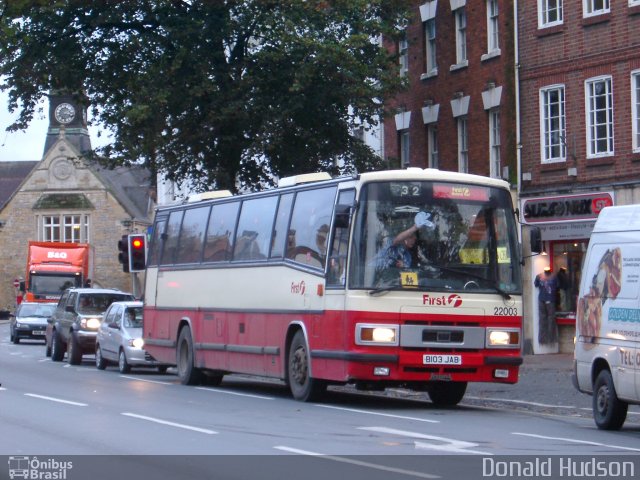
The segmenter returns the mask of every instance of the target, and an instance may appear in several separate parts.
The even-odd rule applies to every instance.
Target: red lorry
[[[26,271],[26,279],[24,283],[25,296],[23,300],[34,302],[57,302],[66,288],[73,287],[81,287],[86,285],[90,277],[91,265],[90,244],[54,242],[43,242],[29,241]]]

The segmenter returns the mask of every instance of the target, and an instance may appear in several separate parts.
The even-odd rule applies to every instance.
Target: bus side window
[[[231,260],[232,244],[232,240],[234,236],[234,230],[240,205],[239,201],[214,205],[210,215],[205,244],[203,262],[225,262]]]
[[[170,213],[166,234],[166,239],[163,245],[163,248],[161,260],[161,264],[164,265],[172,264],[175,262],[176,252],[178,245],[178,238],[183,215],[183,210],[175,211]]]
[[[258,260],[265,259],[268,254],[270,246],[273,226],[278,198],[277,194],[269,197],[246,200],[242,203],[241,211],[237,229],[238,234],[234,251],[233,259],[242,261],[247,260]]]
[[[195,263],[199,262],[201,257],[204,237],[204,231],[209,214],[210,206],[195,208],[186,210],[184,216],[181,228],[176,259],[176,263],[180,264],[189,263]]]

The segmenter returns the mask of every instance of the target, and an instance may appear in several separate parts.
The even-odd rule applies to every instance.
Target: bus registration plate
[[[423,356],[423,363],[427,365],[462,365],[462,357],[459,355],[450,355],[428,354]]]

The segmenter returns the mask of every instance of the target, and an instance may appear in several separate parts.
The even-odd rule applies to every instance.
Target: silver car
[[[143,349],[144,343],[142,339],[143,316],[143,304],[139,301],[128,301],[124,302],[115,302],[111,304],[105,313],[97,334],[95,352],[96,367],[102,370],[106,368],[109,363],[117,363],[121,373],[129,373],[132,367],[156,367],[161,373],[165,372],[170,365],[159,363],[148,353]]]
[[[18,344],[21,339],[30,339],[46,341],[45,334],[47,324],[47,320],[53,313],[56,307],[56,303],[48,303],[22,302],[18,307],[14,315],[11,315],[10,326],[10,339],[14,344]]]

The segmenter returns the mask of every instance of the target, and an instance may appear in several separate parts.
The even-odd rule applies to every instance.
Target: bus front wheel
[[[297,400],[306,402],[310,401],[314,401],[320,398],[326,390],[326,383],[320,380],[312,378],[309,373],[310,357],[303,332],[299,330],[294,336],[291,342],[290,346],[288,362],[288,376],[289,386],[293,396]]]
[[[195,354],[191,332],[189,327],[185,327],[180,332],[177,345],[176,359],[178,375],[183,385],[197,385],[202,383],[203,378],[203,374],[201,370],[195,367]]]

